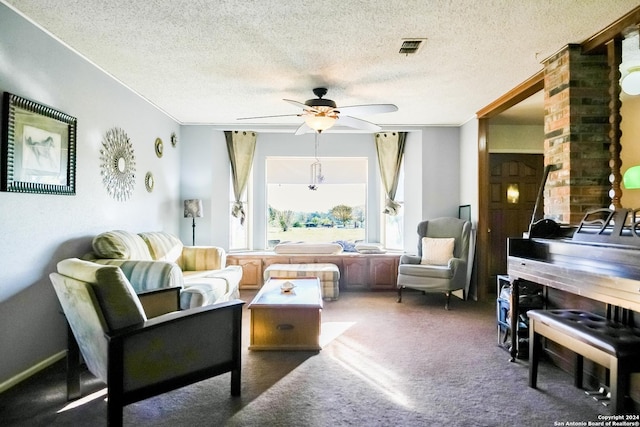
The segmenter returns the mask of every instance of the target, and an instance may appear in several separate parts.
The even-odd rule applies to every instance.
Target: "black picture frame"
[[[64,195],[76,195],[76,142],[77,122],[76,118],[54,109],[5,91],[3,101],[2,130],[1,150],[2,154],[0,191]]]
[[[460,205],[459,208],[459,218],[467,221],[471,221],[471,205]]]

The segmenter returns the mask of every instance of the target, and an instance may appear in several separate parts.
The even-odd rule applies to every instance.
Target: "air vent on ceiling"
[[[414,54],[418,51],[422,44],[426,39],[403,39],[403,42],[399,51],[400,54],[406,54],[404,55]]]

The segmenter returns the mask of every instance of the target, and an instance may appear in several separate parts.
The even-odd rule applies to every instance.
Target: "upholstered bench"
[[[624,411],[625,398],[629,391],[630,373],[640,372],[640,329],[609,320],[605,317],[581,310],[565,309],[559,310],[528,310],[530,339],[529,386],[536,389],[538,363],[542,349],[541,338],[543,336],[563,346],[576,353],[574,385],[582,389],[583,363],[583,356],[609,369],[610,382],[609,387],[612,413],[616,414]]]
[[[339,284],[340,272],[338,268],[335,264],[325,263],[314,263],[312,264],[273,264],[267,267],[264,272],[264,280],[271,278],[317,277],[321,281],[322,295],[323,299],[337,300],[339,295]]]

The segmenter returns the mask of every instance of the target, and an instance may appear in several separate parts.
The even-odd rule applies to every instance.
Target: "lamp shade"
[[[194,218],[203,216],[203,207],[202,200],[198,199],[190,199],[184,201],[184,217],[186,218],[190,217]]]
[[[640,95],[640,66],[633,66],[628,69],[628,73],[622,78],[621,83],[621,87],[623,91],[629,95]]]
[[[629,167],[623,176],[623,184],[626,189],[640,189],[640,165]]]

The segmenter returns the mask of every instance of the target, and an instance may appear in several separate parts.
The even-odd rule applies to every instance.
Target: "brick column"
[[[544,194],[545,202],[545,216],[565,224],[577,224],[586,210],[609,206],[610,175],[609,130],[609,70],[606,55],[581,55],[580,45],[569,45],[544,62],[545,138],[545,164],[553,164],[557,169],[549,174]]]

